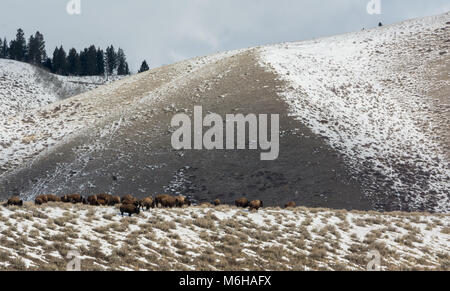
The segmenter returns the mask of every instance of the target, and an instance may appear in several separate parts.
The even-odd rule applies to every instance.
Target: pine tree
[[[37,55],[35,59],[35,63],[40,64],[41,64],[47,59],[47,55],[45,46],[45,42],[43,34],[41,34],[38,30],[35,34],[35,39],[37,50]]]
[[[117,62],[117,55],[113,46],[112,45],[106,49],[106,59],[107,71],[109,75],[112,75],[117,67],[118,63]]]
[[[125,75],[129,74],[128,63],[127,65],[126,57],[124,52],[120,47],[117,54],[117,59],[118,65],[117,74],[120,75]]]
[[[147,60],[144,60],[141,65],[139,72],[140,73],[144,72],[149,70],[149,67],[146,61]]]
[[[86,52],[86,74],[89,76],[93,76],[98,74],[97,61],[97,50],[95,46],[93,45],[89,47]]]
[[[76,49],[75,48],[71,48],[73,49],[70,49],[67,57],[67,71],[69,75],[71,75],[76,76],[81,74],[80,58],[78,53]]]
[[[53,54],[53,72],[60,75],[67,75],[66,53],[62,46],[60,48],[56,48]]]
[[[28,42],[26,56],[25,58],[26,62],[34,64],[37,57],[38,51],[37,44],[33,35],[31,35]]]
[[[2,39],[0,37],[0,58],[3,58],[3,56],[1,52],[2,51],[3,43]]]
[[[0,49],[0,55],[1,57],[6,59],[7,57],[8,59],[9,50],[8,43],[6,39],[7,38],[4,38],[2,47]]]
[[[48,58],[44,61],[43,66],[43,67],[47,69],[48,71],[53,72],[53,67],[52,60],[49,58]]]
[[[17,31],[16,38],[15,40],[11,41],[9,51],[10,58],[19,61],[23,61],[25,60],[26,52],[27,45],[23,30],[22,29],[18,29]]]
[[[105,56],[104,51],[99,48],[98,49],[96,55],[97,71],[97,75],[104,75],[105,73]]]
[[[45,47],[45,43],[43,35],[38,31],[39,32],[36,32],[34,36],[32,35],[30,36],[27,47],[26,61],[33,64],[38,65],[42,65],[42,64],[47,57]]]

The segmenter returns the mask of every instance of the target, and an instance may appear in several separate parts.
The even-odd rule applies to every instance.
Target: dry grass
[[[437,250],[431,245],[425,245],[423,241],[425,229],[429,228],[436,235],[449,238],[448,216],[426,214],[422,216],[414,214],[410,217],[403,213],[386,214],[297,208],[288,211],[275,208],[269,208],[253,213],[227,206],[213,208],[201,207],[168,210],[164,209],[155,209],[132,218],[121,218],[116,208],[96,207],[55,203],[41,207],[27,205],[23,208],[2,209],[0,213],[0,270],[65,270],[68,261],[67,254],[76,249],[82,257],[82,270],[364,270],[368,264],[367,253],[375,249],[382,255],[384,269],[399,270],[427,269],[436,270],[448,270],[450,263],[445,247]],[[263,216],[259,221],[254,219]]]

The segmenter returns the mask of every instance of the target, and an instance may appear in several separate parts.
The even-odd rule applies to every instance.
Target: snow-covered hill
[[[363,178],[367,194],[373,197],[387,192],[417,209],[424,207],[438,211],[450,211],[450,180],[449,153],[450,139],[446,138],[450,129],[450,13],[438,16],[404,22],[396,25],[333,37],[296,43],[289,43],[266,47],[260,50],[262,62],[275,70],[290,86],[281,94],[289,104],[293,115],[311,128],[314,133],[326,137],[330,145],[345,156],[346,161],[357,176]],[[433,90],[448,93],[439,99],[432,94]]]
[[[54,75],[29,64],[12,60],[0,59],[0,116],[10,116],[21,112],[33,110],[52,103],[58,100],[70,97],[96,88],[96,87],[121,79],[116,76],[111,76],[107,82],[104,77],[97,76],[89,77],[70,77]]]
[[[292,200],[305,206],[387,211],[396,210],[450,212],[450,167],[449,46],[450,12],[441,15],[408,21],[390,26],[333,37],[302,42],[253,48],[189,60],[152,70],[37,109],[0,119],[0,195],[5,198],[13,193],[29,199],[44,192],[59,194],[75,193],[94,194],[108,192],[119,195],[132,193],[137,196],[160,193],[167,190],[188,195],[200,201],[209,201],[218,197],[229,203],[245,193],[252,199],[262,199],[270,205],[279,205]],[[281,114],[280,159],[271,163],[262,163],[250,152],[174,151],[170,143],[170,119],[177,112],[192,113],[194,105],[202,105],[205,111],[223,115],[232,113]]]

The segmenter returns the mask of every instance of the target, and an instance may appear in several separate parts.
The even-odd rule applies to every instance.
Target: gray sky
[[[136,71],[142,60],[146,59],[152,67],[175,62],[184,59],[222,51],[266,44],[307,39],[359,30],[363,27],[369,28],[377,25],[379,21],[388,24],[412,18],[442,13],[450,11],[450,0],[380,0],[382,4],[382,15],[369,15],[366,10],[367,3],[371,0],[81,0],[81,15],[69,15],[66,11],[67,0],[0,0],[0,37],[6,36],[9,41],[14,37],[17,28],[23,28],[27,37],[38,30],[44,34],[48,53],[52,53],[56,45],[63,44],[66,50],[72,47],[80,49],[92,44],[103,47],[112,44],[125,50],[132,70]]]

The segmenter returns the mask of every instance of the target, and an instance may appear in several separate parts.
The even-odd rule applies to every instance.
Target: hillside
[[[70,77],[55,75],[29,64],[12,60],[0,59],[0,116],[10,116],[21,112],[33,110],[52,103],[61,99],[65,99],[90,90],[94,89],[99,86],[120,79],[118,76],[111,76],[107,82],[104,77],[95,76],[89,77]]]
[[[374,251],[380,253],[381,270],[450,270],[450,264],[450,219],[448,215],[435,215],[416,213],[394,213],[354,212],[300,208],[289,210],[269,207],[256,213],[223,205],[216,208],[194,207],[182,209],[155,209],[130,218],[122,218],[117,209],[110,207],[97,207],[56,203],[37,207],[30,203],[21,209],[0,207],[0,270],[66,270],[69,252],[76,251],[79,255],[81,270],[295,270],[366,270],[371,259],[367,256]]]
[[[252,199],[261,199],[269,206],[279,206],[292,200],[303,206],[353,210],[450,212],[449,125],[449,12],[442,15],[413,20],[385,27],[323,39],[253,48],[194,59],[155,69],[34,110],[21,112],[18,116],[0,117],[3,129],[0,133],[0,192],[3,199],[15,193],[28,200],[42,193],[66,194],[71,193],[96,194],[106,192],[121,195],[132,193],[139,197],[161,193],[184,194],[199,202],[219,198],[227,204],[244,195]],[[280,114],[280,158],[272,162],[262,162],[256,151],[174,151],[170,142],[170,120],[176,112],[192,113],[194,105],[203,105],[203,112],[213,112],[223,116],[231,113]]]

